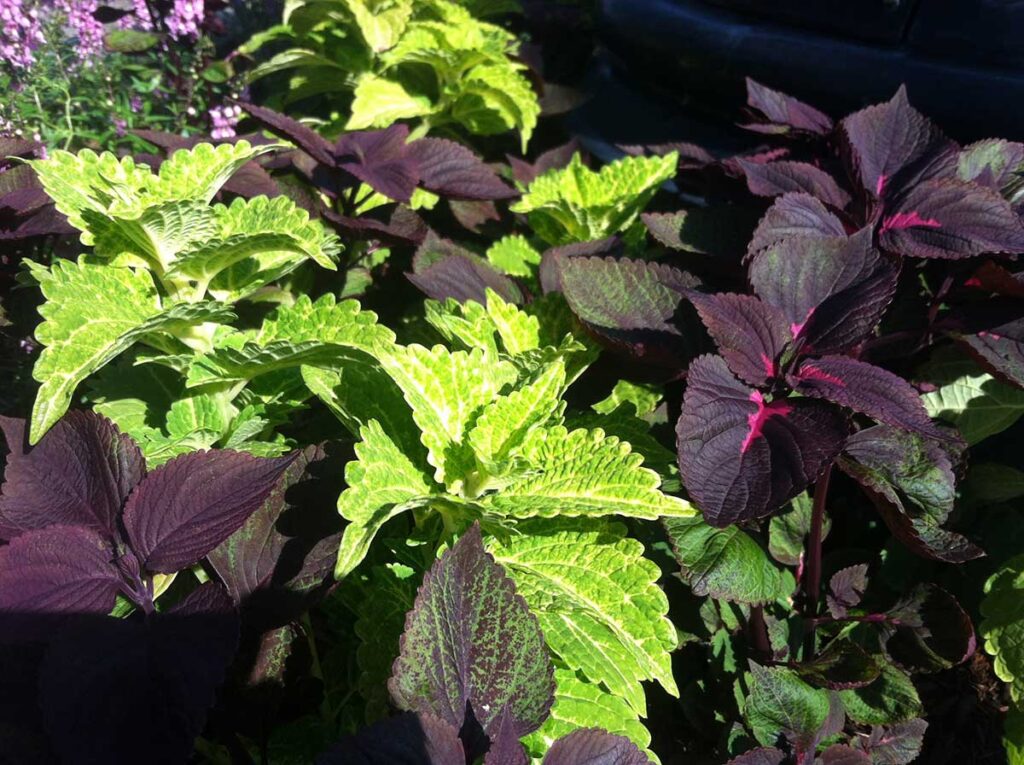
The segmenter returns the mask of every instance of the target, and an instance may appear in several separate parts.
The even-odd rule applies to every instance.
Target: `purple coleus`
[[[930,420],[915,389],[900,377],[848,355],[873,331],[893,296],[900,266],[871,245],[871,231],[866,229],[850,237],[799,238],[773,244],[754,256],[748,272],[755,295],[688,293],[721,355],[702,355],[690,364],[681,415],[677,424],[680,474],[689,493],[709,524],[719,527],[771,513],[815,481],[840,453],[850,432],[846,409],[932,440],[947,438]]]
[[[147,614],[154,610],[154,575],[175,573],[199,561],[240,527],[264,502],[296,455],[267,459],[229,450],[195,452],[175,458],[148,474],[138,445],[108,420],[94,413],[72,411],[32,449],[26,450],[24,421],[0,417],[9,451],[0,500],[0,537],[9,541],[0,550],[0,621],[30,628],[35,617],[68,614],[109,614],[119,593]]]
[[[552,664],[536,618],[500,565],[485,551],[479,524],[475,523],[437,562],[426,575],[406,624],[388,686],[394,704],[405,713],[378,723],[347,738],[317,759],[317,765],[465,765],[483,757],[483,765],[528,765],[530,760],[519,739],[542,726],[554,701],[555,684]],[[629,739],[594,728],[577,730],[555,741],[543,760],[544,765],[650,765],[650,761]]]

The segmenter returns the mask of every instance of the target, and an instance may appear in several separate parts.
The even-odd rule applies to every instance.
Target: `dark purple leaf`
[[[484,261],[475,256],[459,254],[447,257],[432,264],[420,271],[407,274],[407,278],[417,287],[429,297],[438,300],[453,298],[460,302],[471,300],[481,303],[486,303],[486,291],[489,287],[500,295],[506,302],[519,303],[523,301],[522,292],[512,279],[501,273]]]
[[[423,138],[409,144],[409,151],[418,163],[420,182],[424,188],[447,198],[467,200],[484,200],[507,199],[518,196],[518,192],[502,181],[494,171],[469,149],[453,141],[434,138]]]
[[[959,152],[957,176],[964,181],[972,181],[1007,195],[1020,188],[1022,180],[1020,174],[1024,166],[1024,144],[998,139],[989,139],[980,141],[965,147]]]
[[[1024,387],[1024,340],[1020,339],[1024,332],[1024,320],[1018,320],[992,329],[980,331],[975,334],[960,338],[966,344],[975,358],[986,368],[1003,380],[1019,387]]]
[[[573,138],[568,142],[542,153],[533,163],[511,156],[507,156],[515,182],[524,188],[528,186],[538,177],[553,169],[560,169],[569,164],[573,155],[579,151],[581,147],[577,139]]]
[[[53,202],[43,188],[31,186],[26,186],[6,193],[0,196],[0,208],[10,209],[17,217],[24,217]]]
[[[988,259],[987,260],[964,282],[965,286],[1015,298],[1024,298],[1024,272],[1014,273]]]
[[[520,742],[513,717],[506,706],[499,719],[484,760],[483,765],[529,765],[530,760],[524,748]]]
[[[553,701],[553,670],[537,620],[504,571],[483,548],[479,524],[474,524],[425,576],[412,611],[408,615],[400,649],[388,686],[396,706],[404,710],[434,714],[460,730],[470,706],[474,717],[486,733],[492,736],[506,708],[519,737],[537,729],[545,720]]]
[[[780,310],[752,296],[732,294],[707,295],[693,291],[688,298],[696,307],[702,321],[718,347],[720,354],[735,374],[752,385],[762,385],[779,374],[778,361],[783,349],[791,338],[788,324]]]
[[[260,196],[274,197],[282,195],[282,191],[267,171],[256,162],[250,161],[237,170],[222,187],[223,191],[248,199]]]
[[[786,759],[786,755],[780,750],[773,747],[771,748],[759,748],[749,751],[734,758],[728,761],[727,765],[783,765]]]
[[[420,177],[419,162],[407,141],[409,133],[408,125],[397,123],[383,130],[359,131],[342,134],[334,148],[337,166],[387,197],[400,202],[408,203]]]
[[[983,552],[964,537],[942,528],[953,508],[955,500],[955,478],[950,457],[938,442],[885,426],[876,426],[859,432],[849,438],[838,465],[859,483],[876,505],[893,534],[914,552],[924,557],[952,562],[961,562],[982,556]]]
[[[173,459],[150,473],[130,496],[124,510],[124,525],[133,550],[146,570],[155,573],[174,573],[195,563],[236,531],[265,501],[286,469],[297,458],[298,452],[276,459],[267,459],[229,450],[193,452]]]
[[[316,131],[281,113],[268,108],[249,103],[241,102],[237,104],[254,119],[272,133],[293,143],[317,161],[328,166],[334,166],[333,146],[331,142],[319,135]],[[147,136],[142,136],[148,140],[152,140]]]
[[[760,517],[774,511],[813,482],[841,450],[847,431],[846,420],[837,409],[829,404],[808,399],[776,399],[768,403],[761,392],[745,386],[734,377],[723,359],[716,356],[702,356],[690,364],[682,411],[677,427],[680,472],[688,492],[711,526],[723,527],[737,521]]]
[[[826,208],[822,202],[809,194],[799,193],[788,193],[779,198],[768,210],[758,224],[749,243],[747,252],[752,255],[778,242],[793,239],[829,239],[846,236],[846,230],[841,220]]]
[[[841,124],[850,152],[855,170],[865,191],[877,198],[886,194],[895,175],[950,151],[951,143],[932,122],[910,106],[905,88],[901,87],[890,101],[865,108],[845,118]]]
[[[811,659],[795,665],[796,672],[806,681],[814,685],[832,690],[842,690],[863,687],[874,681],[880,675],[880,669],[877,663],[863,648],[847,639],[836,639]]]
[[[907,722],[889,726],[873,726],[869,736],[857,736],[852,745],[868,754],[875,765],[909,765],[916,762],[921,750],[928,724],[924,719],[914,719]]]
[[[683,298],[700,283],[695,277],[664,264],[626,258],[564,257],[558,261],[559,281],[563,293],[571,309],[587,328],[611,346],[647,363],[677,368],[683,365],[698,347],[692,341],[700,337],[695,333],[684,331],[676,316]]]
[[[95,413],[73,410],[65,415],[31,450],[25,451],[23,421],[0,417],[0,422],[10,449],[0,499],[0,538],[12,538],[23,532],[56,524],[80,525],[98,531],[109,540],[117,534],[117,518],[128,495],[145,474],[144,458],[133,440],[119,431],[111,421]]]
[[[829,611],[833,617],[838,619],[846,616],[850,608],[856,607],[860,603],[867,586],[867,572],[868,566],[863,563],[841,569],[830,578],[826,599]]]
[[[585,728],[573,731],[554,742],[543,760],[543,765],[651,765],[651,761],[634,743],[624,736],[614,735],[604,730],[596,728]]]
[[[953,596],[933,584],[924,584],[917,587],[888,612],[889,620],[883,624],[883,646],[887,655],[900,666],[911,672],[937,672],[964,662],[975,653],[976,639],[971,620]]]
[[[338,232],[351,238],[361,240],[372,239],[391,245],[421,244],[428,234],[428,228],[417,213],[405,207],[399,206],[392,210],[387,220],[379,219],[374,213],[353,217],[344,216],[329,210],[322,211],[322,217],[336,228]]]
[[[30,635],[36,623],[34,617],[50,617],[77,614],[107,614],[113,607],[121,583],[112,548],[96,531],[78,526],[55,525],[45,529],[28,531],[0,549],[0,635]]]
[[[696,208],[670,213],[641,213],[641,219],[654,238],[668,248],[685,252],[711,256],[732,262],[739,262],[743,256],[760,212],[754,209],[733,205],[719,205],[705,208]]]
[[[805,360],[790,379],[795,390],[805,395],[828,400],[859,413],[865,414],[876,421],[932,438],[946,439],[945,435],[931,420],[916,389],[902,378],[882,368],[846,356],[828,356],[818,359]]]
[[[483,233],[488,223],[499,223],[501,219],[501,214],[495,204],[489,201],[471,201],[449,200],[448,204],[454,218],[465,228],[474,233]]]
[[[793,130],[818,135],[825,135],[832,130],[833,122],[827,115],[793,97],[767,87],[747,77],[746,81],[748,106],[759,120],[759,124],[743,125],[748,129],[758,132],[777,133]]]
[[[754,290],[761,299],[782,309],[795,339],[800,342],[803,353],[829,353],[848,349],[864,339],[879,322],[895,292],[899,266],[872,247],[870,229],[864,229],[849,238],[799,238],[781,241],[757,253],[752,259],[748,276]]]
[[[879,242],[884,249],[907,256],[935,258],[956,259],[987,253],[1005,253],[1016,254],[1024,252],[1024,225],[1008,201],[993,190],[976,184],[952,180],[930,180],[916,185],[887,205],[879,230]]]
[[[842,744],[834,744],[821,753],[817,760],[820,765],[872,765],[872,759],[862,752],[851,748]]]
[[[55,749],[66,762],[135,762],[143,751],[145,761],[154,765],[180,765],[191,757],[195,737],[201,732],[216,690],[233,655],[238,635],[237,617],[228,596],[218,585],[202,585],[171,611],[155,614],[147,619],[96,617],[80,620],[57,636],[44,662],[40,678],[40,700]]]
[[[247,618],[257,612],[274,627],[297,616],[309,606],[308,593],[320,587],[332,574],[339,541],[340,521],[336,507],[336,497],[344,486],[342,461],[329,458],[322,447],[311,446],[304,449],[286,469],[263,503],[238,530],[208,554],[208,559],[236,603],[240,603]]]
[[[756,163],[740,158],[739,164],[743,171],[750,192],[758,196],[771,197],[781,196],[787,193],[806,193],[833,207],[843,209],[850,201],[850,195],[839,187],[832,176],[819,168],[804,162],[790,161],[782,161],[767,163]]]
[[[456,728],[447,722],[428,714],[405,713],[376,723],[341,741],[316,759],[316,765],[465,765],[466,757]]]

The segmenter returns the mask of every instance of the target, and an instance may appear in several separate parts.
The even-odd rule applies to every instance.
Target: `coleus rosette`
[[[339,511],[347,521],[338,554],[336,576],[348,576],[370,551],[371,543],[389,520],[409,512],[420,529],[443,538],[477,518],[492,537],[492,552],[508,569],[543,626],[550,647],[572,671],[559,676],[558,696],[591,700],[555,708],[555,718],[568,713],[576,726],[600,724],[647,744],[647,734],[636,718],[647,711],[641,681],[654,678],[675,693],[669,658],[675,640],[666,618],[667,600],[656,584],[658,568],[643,558],[643,546],[626,536],[624,527],[605,518],[615,515],[646,519],[694,514],[688,503],[659,491],[659,474],[643,465],[644,457],[615,435],[621,422],[613,418],[589,418],[579,425],[565,415],[564,392],[591,360],[589,349],[565,333],[564,312],[553,300],[538,301],[523,311],[490,291],[485,303],[427,302],[427,321],[457,349],[411,345],[377,349],[377,364],[303,367],[304,381],[361,440],[346,471],[347,488],[339,497]]]
[[[94,413],[75,411],[63,417],[32,449],[26,449],[26,422],[0,417],[9,452],[0,497],[0,536],[8,542],[0,548],[0,621],[5,643],[42,642],[47,649],[37,669],[39,700],[51,746],[64,758],[131,760],[144,745],[161,744],[151,759],[172,764],[187,758],[238,642],[239,618],[225,588],[213,583],[202,584],[171,607],[158,608],[155,602],[181,571],[187,570],[229,537],[265,501],[297,455],[269,460],[234,451],[192,452],[147,473],[141,450],[108,420]]]
[[[212,349],[217,332],[235,318],[231,306],[310,260],[333,270],[340,242],[286,197],[237,199],[229,205],[209,203],[233,173],[254,157],[276,147],[254,147],[242,141],[215,147],[205,144],[177,152],[155,172],[128,159],[107,154],[54,152],[49,158],[31,163],[47,192],[92,250],[76,261],[59,261],[49,268],[29,263],[31,275],[39,283],[46,300],[40,310],[44,320],[36,334],[44,347],[33,374],[42,383],[33,409],[30,437],[36,443],[66,410],[79,383],[136,344],[142,342],[166,362],[180,369],[191,354]]]
[[[342,741],[316,760],[319,765],[388,765],[399,761],[413,765],[466,765],[483,756],[484,765],[526,765],[530,760],[520,738],[534,734],[527,742],[533,755],[543,754],[544,765],[578,765],[583,762],[605,762],[620,765],[649,765],[650,759],[629,739],[595,728],[580,729],[545,741],[535,734],[553,709],[556,674],[546,649],[540,625],[513,581],[484,547],[480,526],[475,524],[430,568],[408,616],[388,686],[393,702],[404,714],[381,721]]]

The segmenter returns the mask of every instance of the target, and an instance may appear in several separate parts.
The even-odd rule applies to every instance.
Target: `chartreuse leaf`
[[[388,50],[397,43],[405,29],[412,14],[414,4],[412,0],[388,0],[384,2],[376,2],[372,0],[345,0],[345,4],[352,15],[367,45],[376,53]]]
[[[411,92],[399,81],[385,78],[374,74],[368,73],[361,76],[355,89],[351,109],[351,114],[345,128],[349,130],[360,130],[370,128],[382,128],[401,120],[429,115],[435,108],[428,97]]]
[[[566,516],[588,516],[615,515],[651,519],[667,516],[691,517],[697,512],[689,503],[679,498],[666,495],[659,490],[661,479],[655,471],[642,466],[643,456],[632,451],[630,445],[613,436],[608,436],[600,429],[579,429],[570,431],[561,425],[533,429],[518,453],[527,468],[520,477],[511,480],[497,493],[486,496],[480,500],[483,507],[496,514],[516,518]]]
[[[393,700],[400,709],[435,715],[460,730],[469,709],[487,734],[493,735],[506,716],[513,726],[517,738],[540,728],[551,706],[554,687],[552,666],[537,619],[504,571],[484,549],[479,524],[475,524],[428,571],[407,620],[389,687]]]
[[[1024,712],[1019,708],[1010,708],[1004,723],[1004,737],[1003,741],[1007,756],[1007,765],[1024,765]]]
[[[1009,685],[1011,697],[1020,708],[1024,702],[1024,555],[1020,555],[1009,560],[986,582],[984,599],[981,604],[982,621],[979,630],[984,642],[985,650],[994,657],[993,668],[998,677]]]
[[[780,735],[794,742],[799,750],[806,750],[828,717],[830,704],[828,691],[812,687],[801,679],[794,670],[782,667],[764,667],[754,664],[751,668],[750,692],[745,704],[745,716],[758,742],[766,746],[773,746],[779,739]]]
[[[667,518],[664,522],[683,576],[697,595],[735,602],[755,604],[769,603],[787,595],[783,573],[770,559],[766,551],[748,534],[739,527],[714,528],[696,516],[689,518]]]
[[[435,469],[434,478],[455,493],[460,491],[465,477],[474,467],[474,460],[466,438],[476,419],[487,405],[492,403],[502,389],[516,380],[516,371],[511,363],[493,357],[478,348],[470,352],[450,351],[439,345],[431,349],[418,345],[397,348],[382,358],[382,364],[402,391],[412,410],[413,418],[421,432],[421,440],[428,452],[427,459]]]
[[[668,600],[656,583],[661,573],[656,565],[643,557],[643,544],[627,537],[623,525],[600,520],[542,521],[519,523],[517,533],[504,540],[490,540],[489,549],[515,580],[517,588],[537,615],[550,648],[570,670],[582,672],[591,683],[600,683],[612,694],[625,700],[637,715],[647,714],[642,681],[656,679],[671,693],[678,694],[671,670],[670,652],[676,647],[676,631],[667,618]]]
[[[442,303],[431,300],[426,301],[426,319],[450,342],[457,342],[469,349],[476,347],[511,356],[516,356],[541,347],[541,329],[539,319],[505,300],[489,287],[486,291],[486,305],[471,300],[462,303],[450,298]]]
[[[152,184],[150,190],[153,198],[165,200],[191,199],[209,203],[227,180],[247,162],[259,156],[282,148],[277,144],[254,146],[244,140],[234,143],[223,143],[216,146],[202,142],[191,149],[175,151],[160,167],[157,182]]]
[[[503,238],[494,243],[486,252],[486,258],[494,267],[510,276],[528,278],[534,276],[541,261],[541,254],[521,235],[511,235]]]
[[[33,375],[41,384],[33,410],[30,439],[34,444],[67,409],[75,389],[83,379],[103,366],[147,334],[162,331],[181,331],[204,322],[228,321],[234,317],[225,305],[214,303],[174,304],[164,307],[149,272],[59,260],[49,270],[37,266],[33,272],[47,301],[39,310],[45,321],[36,329],[36,337],[45,348],[34,368]]]
[[[608,397],[592,405],[593,410],[600,414],[611,414],[620,407],[625,405],[632,406],[634,416],[641,417],[654,411],[662,398],[662,393],[659,386],[648,384],[636,383],[625,380],[619,380]]]
[[[345,474],[348,488],[339,495],[338,505],[339,513],[349,522],[344,531],[334,575],[341,580],[362,561],[375,535],[388,520],[406,510],[423,505],[439,488],[431,482],[429,475],[414,464],[388,436],[376,420],[372,420],[360,430],[361,441],[355,448],[357,459],[346,466]]]
[[[555,668],[555,702],[548,718],[538,731],[525,738],[523,742],[532,756],[538,759],[548,750],[555,741],[577,729],[586,728],[600,728],[628,738],[644,751],[654,762],[658,761],[652,752],[646,750],[651,740],[650,734],[641,722],[635,710],[622,698],[608,693],[602,687],[582,680],[571,670]]]
[[[548,172],[533,181],[521,199],[510,207],[513,211],[527,214],[532,228],[547,244],[558,245],[601,239],[626,230],[635,223],[640,213],[660,186],[675,175],[678,155],[673,152],[662,157],[627,157],[606,165],[599,171],[592,171],[584,165],[579,154],[574,155],[568,166]]]

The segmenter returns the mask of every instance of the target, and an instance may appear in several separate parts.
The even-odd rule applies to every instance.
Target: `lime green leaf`
[[[339,580],[349,574],[364,558],[375,535],[388,520],[405,511],[422,505],[437,488],[431,484],[429,476],[412,462],[385,433],[377,421],[370,421],[361,431],[362,441],[355,448],[357,459],[346,466],[345,474],[348,487],[338,498],[339,513],[349,522],[344,531],[338,555],[335,575]]]
[[[527,214],[533,230],[549,244],[560,245],[604,238],[629,228],[660,186],[675,175],[678,155],[674,152],[661,157],[627,157],[603,166],[598,173],[584,166],[579,154],[575,155],[567,167],[550,171],[533,181],[522,198],[510,207],[513,211]]]
[[[520,457],[528,467],[523,476],[510,482],[498,493],[485,497],[481,503],[494,513],[520,518],[535,516],[550,517],[557,515],[595,516],[614,515],[652,519],[664,516],[692,516],[697,512],[684,500],[659,492],[660,478],[655,471],[642,466],[643,456],[632,451],[630,445],[604,433],[601,429],[568,431],[564,426],[533,429],[520,451]]]
[[[225,306],[215,303],[178,304],[163,308],[149,272],[59,260],[50,270],[39,268],[33,270],[47,302],[39,309],[45,321],[36,329],[36,337],[45,348],[34,368],[33,375],[41,384],[32,413],[31,442],[35,443],[67,410],[76,387],[85,377],[101,368],[148,333],[164,330],[178,330],[206,322],[225,322],[235,317]]]
[[[452,107],[452,115],[454,119],[467,127],[471,132],[483,135],[495,134],[518,128],[521,138],[521,149],[525,152],[540,115],[539,101],[530,81],[521,71],[522,67],[513,65],[506,61],[479,66],[472,69],[460,83],[459,95]]]
[[[433,106],[429,98],[411,93],[399,82],[371,74],[365,74],[360,78],[355,90],[354,97],[351,107],[351,115],[346,126],[346,130],[357,130],[375,127],[385,127],[399,120],[424,116],[433,112]]]
[[[513,357],[540,348],[540,323],[537,317],[504,300],[489,287],[486,291],[486,306],[472,300],[462,303],[450,298],[442,303],[431,300],[426,301],[425,311],[428,322],[450,342],[457,342],[468,350],[479,348],[495,353],[501,352]]]
[[[609,692],[627,701],[637,715],[647,714],[642,681],[656,679],[673,695],[678,694],[672,673],[670,652],[676,647],[676,630],[667,618],[668,600],[657,584],[660,574],[658,566],[643,557],[644,545],[625,536],[625,527],[615,522],[574,520],[570,521],[534,521],[520,524],[507,541],[491,540],[490,551],[515,580],[517,588],[537,615],[550,648],[570,669],[582,672],[592,683],[602,683]]]
[[[126,29],[117,29],[107,32],[104,36],[104,47],[109,51],[117,53],[141,53],[151,49],[159,43],[161,39],[159,35],[138,30]]]
[[[684,576],[696,595],[742,603],[757,604],[770,603],[786,595],[782,573],[769,558],[763,548],[748,534],[736,525],[722,529],[712,528],[699,517],[666,519],[664,523],[672,542],[675,555]]]
[[[491,264],[501,271],[511,276],[526,278],[534,276],[541,261],[541,253],[531,246],[525,237],[518,235],[510,235],[501,239],[490,247],[486,253],[486,257]]]
[[[460,491],[465,477],[476,467],[470,450],[465,440],[469,430],[486,405],[490,404],[505,386],[516,380],[515,369],[510,363],[493,358],[478,348],[468,353],[460,351],[452,352],[439,345],[430,350],[418,344],[399,348],[382,358],[382,363],[402,391],[413,412],[413,418],[421,432],[421,440],[428,451],[428,461],[435,469],[435,479],[456,494]]]
[[[956,426],[969,445],[973,445],[1009,427],[1024,414],[1024,391],[1000,381],[985,373],[970,359],[961,354],[939,354],[928,363],[922,373],[925,379],[938,386],[937,390],[923,395],[922,400],[930,417],[945,420]]]
[[[175,152],[160,166],[157,183],[151,185],[155,200],[195,200],[209,203],[229,178],[247,162],[257,157],[281,148],[279,144],[256,146],[242,140],[235,143],[223,143],[216,146],[202,142],[191,149],[183,149]]]
[[[115,264],[121,264],[124,258],[133,256],[146,265],[163,270],[173,263],[179,253],[198,242],[206,241],[216,236],[218,228],[212,211],[205,203],[187,200],[159,203],[147,208],[136,218],[115,218],[93,211],[83,211],[82,218],[89,227],[94,244],[94,257]]]
[[[397,43],[405,29],[413,10],[413,0],[344,0],[366,42],[373,51],[378,53],[390,49]]]
[[[828,716],[830,705],[828,691],[807,685],[793,670],[781,667],[763,667],[755,664],[751,666],[752,679],[750,685],[750,693],[746,702],[745,715],[755,737],[761,745],[770,746],[775,745],[781,735],[794,742],[802,749],[806,749],[812,742]]]
[[[280,306],[265,320],[257,337],[258,343],[263,344],[278,340],[287,340],[293,342],[317,341],[352,346],[372,354],[395,343],[395,335],[390,329],[378,323],[378,317],[374,312],[361,309],[359,302],[352,300],[337,301],[333,295],[327,294],[313,301],[306,295],[300,295],[293,304]]]
[[[603,414],[610,414],[621,406],[631,406],[634,414],[639,417],[653,412],[662,398],[662,392],[660,386],[648,384],[636,383],[625,380],[619,380],[608,397],[592,405],[593,411]]]
[[[1011,697],[1019,706],[1024,700],[1024,554],[1007,561],[985,584],[986,595],[981,604],[982,621],[979,631],[984,641],[985,650],[994,658],[993,667],[997,676],[1009,685]]]

